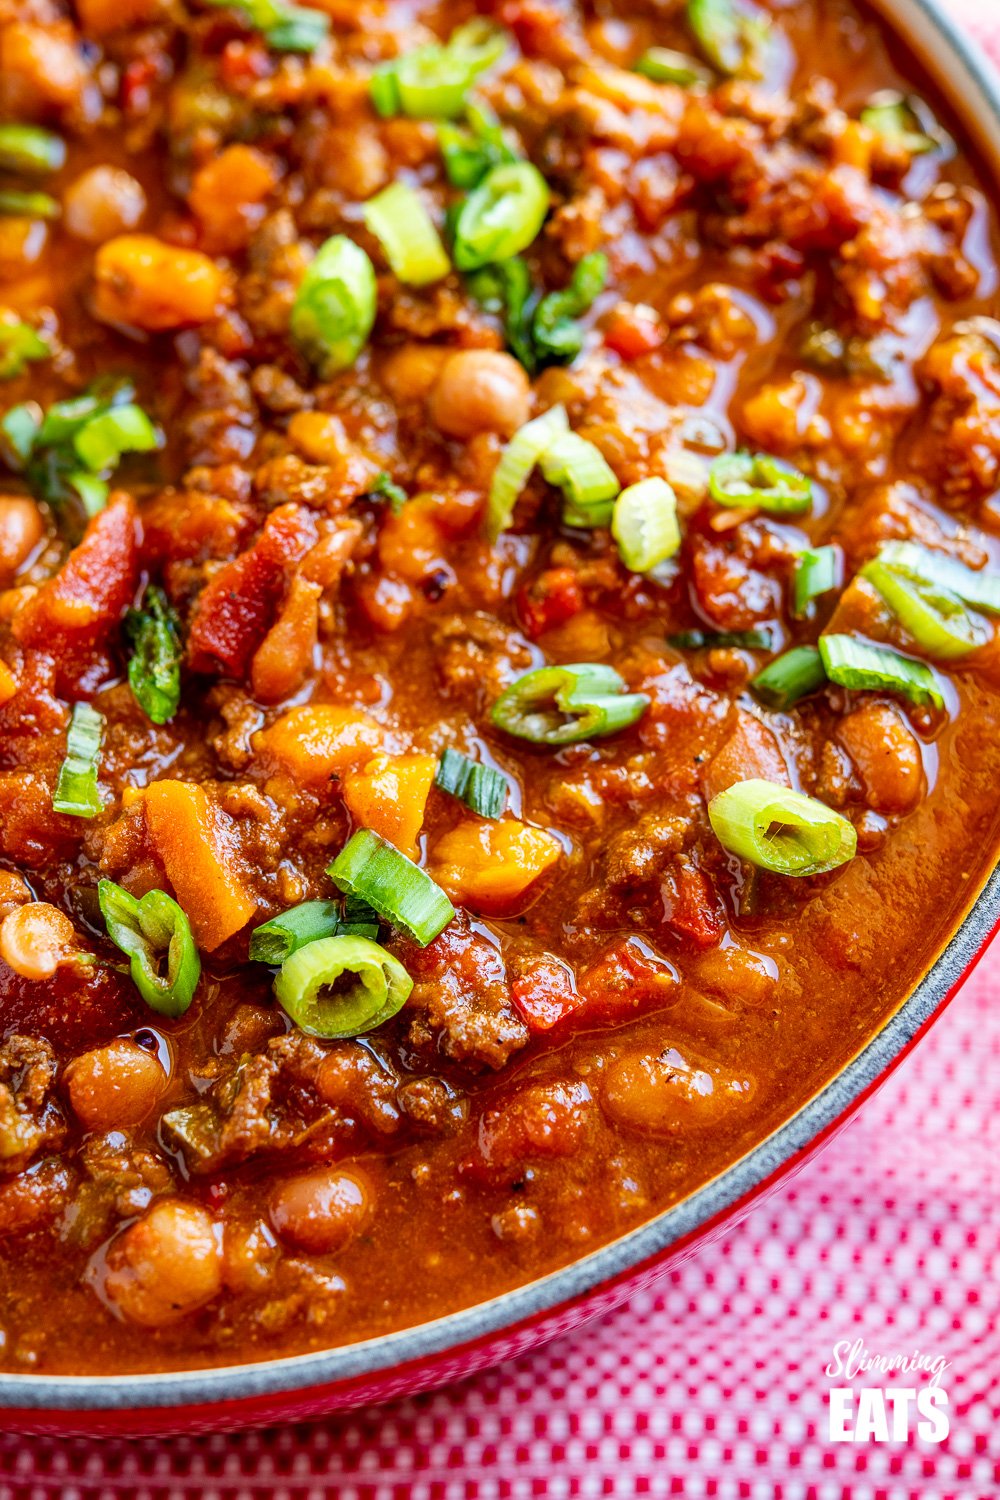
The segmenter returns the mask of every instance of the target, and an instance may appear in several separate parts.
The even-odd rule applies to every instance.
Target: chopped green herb
[[[147,588],[142,609],[129,611],[124,622],[124,632],[132,648],[128,668],[128,679],[134,698],[152,722],[162,724],[169,722],[178,710],[181,687],[180,669],[183,651],[179,618],[162,589],[152,585]]]

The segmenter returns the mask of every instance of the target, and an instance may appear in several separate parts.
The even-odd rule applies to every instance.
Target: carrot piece
[[[427,799],[437,770],[437,757],[421,754],[399,756],[378,755],[360,769],[344,776],[343,793],[346,805],[357,822],[379,834],[411,858],[417,858],[417,840],[423,821]]]
[[[343,773],[364,763],[381,744],[382,732],[378,724],[362,712],[333,705],[304,705],[290,710],[254,737],[253,746],[257,754],[304,785],[318,789]]]
[[[6,663],[0,660],[0,705],[7,702],[15,695],[18,685],[17,680],[12,671]]]
[[[286,699],[301,688],[311,665],[317,640],[319,599],[323,591],[320,583],[311,581],[298,574],[292,583],[278,618],[258,648],[252,660],[250,677],[253,694],[260,703],[273,704]]]
[[[278,174],[275,164],[264,153],[252,146],[238,143],[227,147],[217,156],[209,160],[195,175],[189,197],[190,208],[203,226],[207,248],[223,252],[236,250],[245,244],[252,230],[265,215],[267,199],[277,184]]]
[[[528,889],[562,854],[562,845],[550,833],[510,818],[497,822],[478,819],[466,819],[441,838],[434,849],[431,874],[454,900],[484,914],[499,913],[517,903]]]
[[[144,794],[147,826],[152,843],[180,903],[187,914],[198,945],[209,952],[214,950],[251,920],[257,905],[236,871],[236,856],[227,815],[213,805],[202,786],[173,780],[151,782]]]
[[[181,248],[144,234],[123,234],[108,241],[96,252],[94,313],[102,321],[156,332],[209,322],[219,311],[226,279],[223,269],[201,252]]]

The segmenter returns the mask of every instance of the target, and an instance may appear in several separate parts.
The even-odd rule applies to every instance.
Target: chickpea
[[[314,1253],[327,1253],[341,1249],[359,1232],[370,1212],[371,1188],[357,1172],[332,1167],[314,1170],[292,1178],[277,1187],[271,1197],[270,1208],[271,1222],[280,1237],[299,1249]]]
[[[509,437],[528,420],[530,413],[530,384],[524,368],[510,354],[489,350],[468,350],[452,355],[441,370],[430,392],[428,406],[430,418],[443,433],[461,439],[468,439],[478,433],[493,432]]]
[[[57,908],[46,902],[34,902],[18,907],[7,915],[0,924],[0,956],[15,973],[28,980],[41,980],[51,978],[59,967],[79,951],[77,936],[69,918]]]
[[[222,1248],[220,1228],[203,1207],[172,1197],[156,1202],[141,1219],[117,1236],[107,1251],[102,1291],[129,1321],[145,1327],[157,1327],[178,1321],[213,1299],[222,1289]]]
[[[6,587],[42,540],[45,530],[41,513],[36,503],[31,498],[14,495],[0,495],[0,587]]]
[[[134,229],[140,222],[146,210],[146,198],[141,184],[125,170],[109,165],[97,165],[82,173],[67,188],[63,198],[65,227],[76,237],[92,244],[100,244],[127,230]]]
[[[72,1109],[86,1129],[99,1132],[136,1126],[151,1113],[167,1087],[167,1075],[158,1058],[130,1039],[117,1038],[106,1045],[84,1053],[72,1060],[64,1074]]]

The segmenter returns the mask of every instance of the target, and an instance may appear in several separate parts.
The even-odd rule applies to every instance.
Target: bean
[[[140,183],[126,171],[109,165],[97,165],[84,172],[71,183],[64,194],[64,224],[71,234],[91,244],[100,244],[127,230],[134,229],[140,222],[146,210],[146,196]]]
[[[717,1125],[750,1097],[753,1089],[752,1079],[730,1077],[716,1067],[683,1057],[676,1049],[670,1048],[655,1054],[643,1051],[628,1051],[617,1058],[609,1065],[603,1081],[602,1102],[605,1113],[618,1125],[650,1136],[666,1136]]]
[[[281,1238],[297,1248],[314,1253],[329,1253],[343,1248],[360,1230],[369,1214],[371,1206],[371,1188],[357,1172],[332,1167],[318,1169],[292,1178],[277,1187],[271,1197],[270,1210],[271,1222]]]
[[[203,1207],[172,1197],[156,1202],[144,1216],[112,1241],[106,1256],[102,1291],[129,1321],[145,1327],[157,1327],[177,1322],[213,1299],[222,1288],[222,1247],[219,1227]]]
[[[1,495],[0,500],[0,587],[6,587],[42,540],[45,529],[41,513],[37,504],[29,497]]]
[[[477,433],[494,432],[509,437],[528,420],[530,413],[530,384],[524,368],[509,354],[490,350],[469,350],[456,353],[444,365],[430,393],[428,406],[430,418],[443,433],[461,439],[468,439]]]
[[[86,1129],[97,1132],[137,1126],[152,1112],[167,1087],[167,1076],[158,1058],[129,1039],[118,1038],[105,1045],[80,1055],[71,1062],[64,1075],[72,1108]]]

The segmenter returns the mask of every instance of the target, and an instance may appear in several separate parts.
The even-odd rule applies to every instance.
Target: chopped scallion
[[[773,647],[773,637],[771,631],[764,629],[754,629],[745,631],[715,632],[711,631],[693,630],[675,633],[667,637],[668,644],[677,649],[688,649],[692,650],[729,648],[770,651]]]
[[[541,416],[533,419],[518,430],[504,449],[491,482],[487,514],[487,531],[494,539],[510,525],[515,506],[535,466],[558,438],[568,433],[569,429],[565,408],[557,405]]]
[[[274,983],[275,996],[292,1019],[305,1033],[327,1039],[353,1037],[369,1031],[396,1015],[410,995],[414,983],[400,962],[374,941],[359,936],[330,935],[295,948],[284,961]]]
[[[38,191],[24,191],[12,189],[0,190],[0,216],[28,218],[49,221],[57,219],[61,212],[59,202],[49,194]]]
[[[317,900],[303,903],[282,913],[254,929],[250,935],[249,960],[279,966],[301,947],[321,939],[344,934],[372,939],[378,936],[378,920],[363,923],[348,921],[342,912],[340,902]]]
[[[454,245],[454,262],[461,271],[471,271],[496,261],[502,261],[518,255],[535,240],[547,215],[550,203],[550,193],[547,183],[535,166],[529,162],[516,162],[492,168],[465,200],[455,222]]]
[[[0,126],[0,168],[7,171],[27,175],[42,175],[57,171],[63,166],[66,158],[66,144],[60,136],[39,126],[22,123],[7,123]]]
[[[709,474],[709,492],[716,503],[728,507],[761,509],[769,512],[793,514],[808,511],[812,502],[812,481],[792,466],[770,455],[742,452],[722,455],[713,461]]]
[[[443,752],[435,779],[435,786],[462,801],[473,812],[485,818],[496,819],[502,815],[506,804],[509,790],[506,777],[494,768],[475,761],[462,753],[449,747]]]
[[[53,352],[48,342],[35,327],[16,318],[0,319],[0,380],[12,379],[24,373],[27,364],[49,358]]]
[[[646,50],[634,64],[634,71],[655,82],[664,82],[686,87],[712,84],[713,73],[687,54],[667,48],[654,46]]]
[[[909,541],[891,541],[883,544],[878,554],[878,561],[917,575],[948,590],[966,603],[987,613],[1000,615],[1000,574],[987,568],[980,570],[974,569],[942,552],[934,551]]]
[[[445,894],[429,875],[387,841],[371,830],[363,829],[355,833],[327,871],[339,890],[364,900],[384,921],[405,931],[424,947],[454,919],[455,910]]]
[[[370,94],[376,110],[385,118],[400,113],[423,119],[451,119],[462,113],[475,81],[501,58],[508,46],[508,34],[483,18],[475,18],[458,28],[444,44],[436,43],[416,49],[378,67],[370,81]]]
[[[945,703],[945,684],[939,675],[925,663],[908,657],[887,647],[844,634],[830,634],[819,637],[819,647],[827,677],[832,681],[851,690],[879,690],[898,693],[916,705],[929,705],[941,710]]]
[[[493,725],[511,735],[535,743],[553,746],[565,745],[612,734],[635,723],[646,711],[650,700],[644,693],[627,693],[625,680],[610,666],[597,663],[578,663],[534,669],[524,674],[508,687],[494,703],[491,713]]]
[[[624,564],[631,572],[648,573],[676,554],[682,542],[677,517],[677,502],[675,493],[666,481],[658,477],[651,477],[628,487],[620,493],[615,501],[611,529]]]
[[[98,885],[98,899],[110,940],[129,958],[131,977],[145,1002],[158,1013],[173,1018],[181,1017],[190,1006],[201,972],[200,959],[187,916],[177,902],[161,890],[150,891],[138,900],[114,882],[103,878]],[[164,956],[166,960],[166,973],[161,972]]]
[[[52,802],[55,812],[89,819],[98,815],[103,809],[98,787],[98,765],[105,724],[104,717],[88,703],[78,701],[73,707],[70,725],[68,730],[66,755],[60,768]]]
[[[752,779],[735,784],[711,799],[707,810],[716,837],[726,850],[762,869],[786,876],[807,877],[830,871],[850,860],[856,852],[857,836],[853,823],[816,799],[764,779]]]
[[[423,286],[442,279],[451,269],[447,254],[421,195],[414,189],[402,183],[393,183],[364,205],[364,219],[369,232],[378,239],[398,280],[406,285]]]
[[[879,594],[919,648],[933,657],[945,660],[959,658],[982,646],[991,638],[992,630],[986,621],[968,609],[959,597],[940,584],[898,562],[892,563],[878,557],[862,567],[860,574]]]
[[[599,449],[592,443],[572,431],[556,439],[542,455],[540,461],[543,474],[547,482],[563,490],[565,501],[563,520],[567,526],[587,528],[611,525],[613,503],[621,488],[616,476]]]
[[[813,602],[824,594],[838,587],[841,580],[841,550],[833,544],[804,551],[796,560],[792,581],[792,614],[797,620],[806,618]]]
[[[337,235],[324,242],[305,273],[293,305],[289,325],[292,338],[324,379],[353,366],[373,329],[377,308],[377,283],[374,268],[366,252],[347,236]]]
[[[135,700],[153,723],[165,724],[173,718],[179,706],[181,687],[180,670],[183,652],[179,617],[161,588],[151,585],[147,588],[141,609],[128,611],[122,628],[131,648],[128,670],[129,684]]]
[[[686,12],[688,24],[704,56],[719,72],[734,77],[759,79],[763,76],[769,29],[767,20],[742,0],[687,0]]]
[[[792,648],[776,658],[752,679],[751,686],[761,701],[771,708],[781,712],[802,698],[818,690],[827,680],[821,655],[817,648],[804,645]]]

